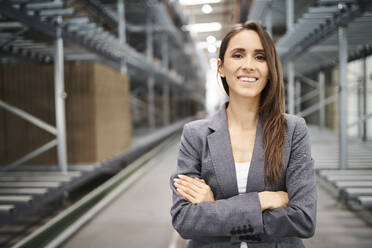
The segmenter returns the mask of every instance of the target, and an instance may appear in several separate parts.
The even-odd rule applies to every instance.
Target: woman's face
[[[260,94],[266,85],[269,72],[264,50],[258,34],[252,30],[243,30],[231,38],[224,55],[224,63],[218,58],[218,71],[222,77],[225,77],[229,87],[229,93],[230,97],[233,95],[238,95],[251,98],[255,98],[260,96]]]

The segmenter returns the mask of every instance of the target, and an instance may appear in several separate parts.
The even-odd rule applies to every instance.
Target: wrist
[[[265,191],[262,192],[259,192],[258,195],[261,207],[262,212],[263,211],[267,209],[270,209],[271,208],[269,199],[268,194],[269,193],[271,192]]]

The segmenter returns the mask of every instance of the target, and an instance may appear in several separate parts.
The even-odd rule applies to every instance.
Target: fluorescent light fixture
[[[208,14],[210,14],[213,10],[212,6],[208,4],[204,4],[206,5],[203,5],[201,9],[203,13]]]
[[[218,22],[212,22],[210,23],[202,23],[190,24],[185,26],[185,29],[194,32],[209,32],[220,31],[222,27],[220,23]]]
[[[207,47],[209,53],[214,53],[218,50],[217,49],[215,45],[209,45],[208,48]]]
[[[209,35],[206,39],[208,43],[212,43],[216,42],[216,40],[215,36],[210,35],[210,37]]]
[[[216,47],[217,48],[219,48],[221,44],[221,40],[217,40],[217,41],[213,43],[205,42],[197,42],[196,44],[199,49],[208,49],[209,46],[212,45]]]
[[[182,5],[201,5],[205,4],[218,3],[222,1],[220,0],[179,0],[179,3]]]
[[[210,58],[209,62],[210,66],[213,70],[216,70],[217,68],[217,58]]]

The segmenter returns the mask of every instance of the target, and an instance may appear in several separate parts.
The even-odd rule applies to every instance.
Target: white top
[[[238,190],[239,194],[242,194],[246,192],[246,188],[249,170],[250,164],[250,162],[244,162],[240,163],[235,163],[235,166],[237,181]],[[248,246],[246,242],[241,242],[240,248],[248,248]]]

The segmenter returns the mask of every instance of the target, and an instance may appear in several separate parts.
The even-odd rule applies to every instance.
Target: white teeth
[[[239,80],[244,81],[250,82],[254,82],[258,80],[256,78],[248,77],[240,77]]]

